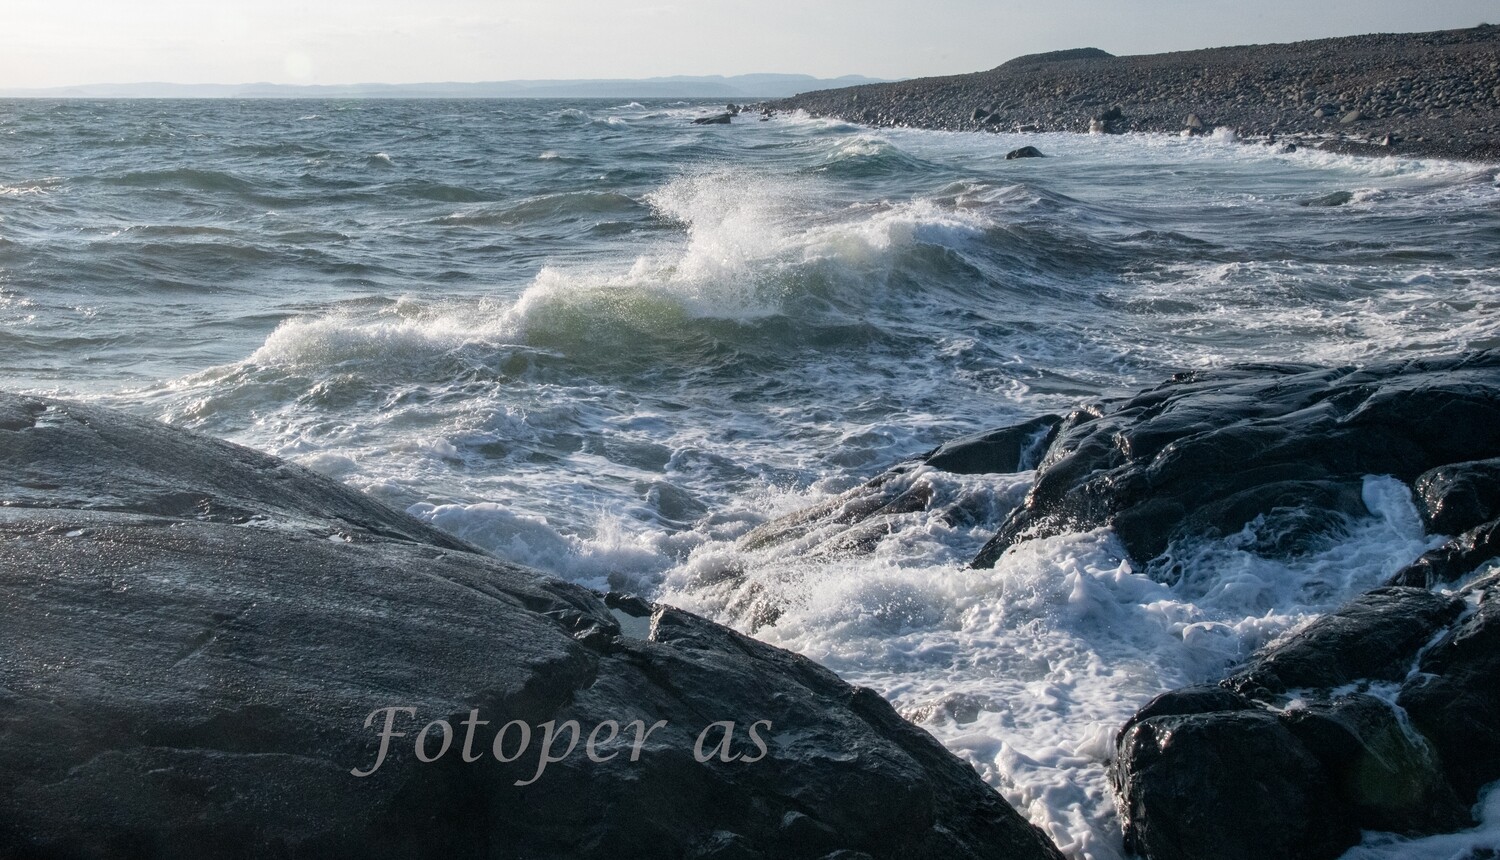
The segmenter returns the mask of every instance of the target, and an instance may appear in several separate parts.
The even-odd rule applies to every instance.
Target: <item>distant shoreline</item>
[[[1463,30],[1347,37],[1286,44],[1218,48],[1162,54],[1117,57],[1085,48],[1020,58],[985,72],[811,92],[767,103],[766,108],[793,110],[872,126],[981,131],[1211,133],[1214,128],[1229,128],[1244,139],[1267,140],[1357,154],[1432,157],[1500,163],[1500,26],[1487,25]]]
[[[737,101],[786,97],[813,87],[836,87],[878,83],[882,80],[852,74],[836,78],[820,78],[808,75],[767,73],[730,76],[678,76],[640,79],[516,80],[476,82],[434,82],[401,84],[367,83],[324,85],[296,85],[259,82],[238,84],[191,84],[156,82],[81,85],[30,89],[0,89],[0,99],[492,99],[617,99],[724,99]]]

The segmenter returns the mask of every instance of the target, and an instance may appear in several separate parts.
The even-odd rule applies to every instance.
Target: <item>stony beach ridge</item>
[[[806,93],[764,105],[771,110],[796,110],[873,126],[1002,132],[1211,133],[1217,128],[1229,129],[1241,138],[1359,153],[1441,157],[1485,162],[1500,161],[1500,26],[1484,25],[1469,29],[1408,34],[1377,34],[1281,44],[1228,47],[1150,55],[1113,56],[1099,49],[1086,48],[1020,57],[988,71]]]

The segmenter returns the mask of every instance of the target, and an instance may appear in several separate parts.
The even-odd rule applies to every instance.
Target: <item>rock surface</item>
[[[826,552],[847,552],[869,547],[874,539],[888,533],[881,523],[884,518],[931,509],[939,500],[922,478],[929,468],[955,474],[1006,474],[1035,469],[1063,422],[1059,416],[1045,415],[1019,424],[957,438],[915,459],[892,467],[869,481],[830,500],[762,524],[744,535],[737,544],[741,550],[753,550],[798,540],[831,526],[844,526],[850,529],[833,529],[821,549]],[[944,519],[951,522],[965,514],[956,510],[945,512]],[[809,551],[816,555],[820,548],[810,546]]]
[[[1043,131],[1085,132],[1099,112],[1120,105],[1125,115],[1113,130],[1180,133],[1185,115],[1198,115],[1201,124],[1235,128],[1242,139],[1279,138],[1353,152],[1451,157],[1483,161],[1500,159],[1500,26],[1483,26],[1470,29],[1410,34],[1379,34],[1274,45],[1256,45],[1116,58],[1092,48],[1019,58],[989,71],[805,93],[772,105],[871,125],[963,130],[1009,131],[1021,127]],[[984,121],[974,120],[975,105],[986,107]],[[1386,135],[1392,135],[1391,146],[1381,146]]]
[[[1500,577],[1491,575],[1452,597],[1412,588],[1378,588],[1264,650],[1217,688],[1191,688],[1166,694],[1142,709],[1120,732],[1112,774],[1128,845],[1153,860],[1205,857],[1335,858],[1357,842],[1362,828],[1416,835],[1466,828],[1480,788],[1500,778]]]
[[[1375,364],[1361,369],[1265,365],[1180,374],[1164,384],[1132,396],[1089,404],[1068,416],[1039,467],[1037,480],[1022,506],[1012,513],[973,564],[990,567],[1009,546],[1024,539],[1110,526],[1138,562],[1153,560],[1180,538],[1233,534],[1253,523],[1259,550],[1266,554],[1295,553],[1349,517],[1367,514],[1360,492],[1365,475],[1390,475],[1410,483],[1433,468],[1500,455],[1500,351],[1486,351],[1451,358]]]
[[[871,691],[851,687],[811,662],[669,607],[599,595],[493,559],[327,479],[267,456],[99,408],[0,394],[0,856],[33,857],[971,857],[1056,858],[1056,850],[965,766]],[[606,720],[622,724],[620,738],[599,735],[601,763],[587,758],[585,740],[537,776],[544,724],[553,720],[566,748],[566,720],[577,720],[584,738]],[[695,761],[694,740],[715,720],[737,721],[731,755],[753,757],[748,724],[762,719],[767,752],[760,761]],[[501,764],[490,752],[496,731],[512,719],[528,723],[535,736],[517,761]],[[432,763],[418,762],[413,739],[437,718],[453,727],[453,747]],[[379,709],[404,706],[387,759],[367,778],[378,751]],[[475,727],[474,762],[465,762],[465,720],[474,708],[489,725]],[[633,763],[631,720],[668,725],[646,736]],[[429,731],[427,756],[439,748],[445,729]],[[520,748],[518,729],[502,751]]]

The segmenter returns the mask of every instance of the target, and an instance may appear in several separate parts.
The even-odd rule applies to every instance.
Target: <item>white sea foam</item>
[[[868,557],[810,561],[799,547],[743,553],[724,543],[708,542],[669,573],[659,598],[749,629],[773,606],[782,612],[773,625],[756,628],[756,636],[815,658],[853,682],[873,687],[962,756],[1074,858],[1122,857],[1114,804],[1104,773],[1115,730],[1153,695],[1182,685],[1210,681],[1254,649],[1381,581],[1428,546],[1407,487],[1391,478],[1366,480],[1365,501],[1374,514],[1320,551],[1291,561],[1272,561],[1246,551],[1237,536],[1193,547],[1192,567],[1200,575],[1167,587],[1132,565],[1108,530],[1029,542],[1014,548],[991,571],[960,568],[990,529],[958,530],[931,517],[912,515]],[[967,492],[1014,493],[1016,478],[966,479],[935,475],[939,481],[968,483]]]

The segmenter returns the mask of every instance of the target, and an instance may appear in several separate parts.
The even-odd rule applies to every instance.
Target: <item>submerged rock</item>
[[[1046,415],[1016,425],[966,436],[949,442],[913,460],[895,466],[863,484],[822,503],[764,523],[742,536],[737,547],[747,552],[803,539],[821,530],[831,532],[816,546],[806,548],[813,555],[866,552],[888,533],[884,522],[894,516],[932,509],[936,496],[923,477],[929,469],[960,475],[1016,473],[1036,467],[1062,422],[1060,416]],[[950,522],[963,517],[964,511],[943,511],[943,518]]]
[[[869,690],[853,688],[812,662],[675,609],[592,592],[489,557],[328,479],[272,457],[106,410],[38,398],[0,395],[0,801],[0,856],[161,857],[828,857],[1059,857],[1053,846],[962,763]],[[394,734],[382,761],[380,734],[388,718]]]
[[[726,112],[709,116],[696,118],[692,120],[693,124],[701,125],[718,124],[731,124],[733,115],[732,113]]]
[[[1299,205],[1315,208],[1331,208],[1345,205],[1353,201],[1354,197],[1353,193],[1349,191],[1336,191],[1319,197],[1304,201]]]
[[[1032,492],[973,561],[976,566],[990,566],[1016,541],[1111,526],[1132,556],[1142,563],[1158,557],[1175,539],[1234,534],[1251,525],[1263,554],[1293,554],[1354,516],[1366,515],[1361,489],[1366,475],[1390,475],[1409,483],[1436,466],[1500,456],[1500,351],[1485,351],[1452,358],[1381,363],[1362,368],[1318,368],[1302,365],[1262,365],[1180,374],[1164,384],[1129,397],[1096,402],[1074,411],[1065,421],[1042,462]]]

